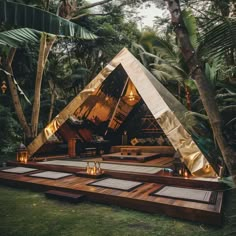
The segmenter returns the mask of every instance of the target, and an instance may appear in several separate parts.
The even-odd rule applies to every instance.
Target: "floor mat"
[[[168,186],[164,186],[164,187],[152,193],[151,195],[155,196],[159,196],[164,197],[178,199],[190,201],[200,202],[204,203],[215,204],[217,195],[217,192],[205,190],[194,189],[178,187]]]
[[[105,170],[117,171],[134,172],[141,173],[154,174],[163,169],[161,168],[150,166],[139,166],[135,165],[119,164],[101,163],[101,168]],[[74,161],[56,160],[52,160],[54,161],[39,162],[40,164],[57,165],[69,166],[78,167],[86,167],[87,163],[86,161]]]
[[[2,170],[0,171],[11,173],[22,174],[38,170],[33,168],[19,167],[12,167],[14,168],[10,168]]]
[[[98,187],[109,188],[121,190],[127,191],[131,191],[136,188],[143,184],[142,182],[132,181],[117,179],[111,178],[107,178],[105,179],[96,181],[89,184],[88,185],[96,186]]]
[[[31,174],[28,176],[41,178],[54,179],[59,179],[70,176],[73,174],[63,172],[49,171],[43,171],[43,172],[32,174]]]

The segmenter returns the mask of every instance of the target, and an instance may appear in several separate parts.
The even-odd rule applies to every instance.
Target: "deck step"
[[[77,203],[82,201],[85,197],[85,195],[76,193],[72,193],[58,190],[50,190],[46,192],[45,191],[45,196],[51,199],[54,199],[68,201],[73,203]]]

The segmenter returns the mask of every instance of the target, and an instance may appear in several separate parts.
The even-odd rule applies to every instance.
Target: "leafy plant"
[[[4,24],[8,24],[12,26],[17,26],[22,28],[26,27],[27,28],[32,28],[40,31],[58,35],[73,36],[84,39],[95,39],[96,37],[95,35],[79,25],[51,13],[32,6],[26,5],[4,0],[0,0],[0,23],[4,22]]]
[[[14,117],[12,111],[11,113],[10,109],[1,105],[0,106],[0,121],[1,125],[0,140],[1,145],[0,146],[0,153],[4,154],[7,153],[11,152],[15,152],[20,140],[22,139],[21,133],[20,131],[20,127],[17,121]],[[3,96],[7,96],[6,95],[2,95],[1,98],[1,102],[3,98]]]

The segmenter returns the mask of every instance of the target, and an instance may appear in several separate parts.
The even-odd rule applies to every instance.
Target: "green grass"
[[[42,193],[38,193],[17,189],[0,186],[0,235],[5,236],[57,236],[61,236],[65,235],[72,236],[125,236],[132,235],[136,236],[167,235],[184,236],[182,235],[193,236],[209,236],[236,235],[236,191],[230,193],[225,204],[226,212],[225,223],[223,227],[217,227],[209,226],[197,223],[193,223],[172,218],[157,214],[148,214],[112,206],[96,204],[89,202],[85,202],[77,204],[72,204],[46,199]]]

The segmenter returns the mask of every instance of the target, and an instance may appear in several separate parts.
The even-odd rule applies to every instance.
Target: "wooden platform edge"
[[[217,212],[208,211],[200,209],[194,209],[183,207],[179,205],[173,205],[170,207],[165,204],[160,203],[156,202],[155,203],[138,199],[126,198],[124,201],[123,197],[117,196],[96,195],[89,193],[87,199],[90,201],[103,204],[109,204],[136,210],[149,213],[160,214],[179,219],[195,222],[199,222],[211,225],[215,225],[220,226],[223,224],[223,215],[221,210],[223,197],[223,193],[218,194],[217,199],[217,203],[220,208]]]
[[[118,206],[154,214],[161,214],[176,218],[181,219],[213,225],[221,226],[223,222],[222,209],[223,192],[220,192],[217,197],[217,210],[212,211],[209,209],[195,209],[184,207],[180,205],[174,205],[170,206],[159,202],[155,202],[145,201],[141,199],[126,198],[121,196],[117,196],[99,193],[80,190],[73,190],[75,194],[85,195],[87,200],[92,202],[105,204]],[[44,185],[40,183],[22,182],[21,180],[13,179],[8,179],[0,178],[0,183],[3,184],[14,187],[31,189],[37,191],[43,191],[43,192],[54,189],[58,191],[66,192],[69,190],[62,187],[58,187]]]

